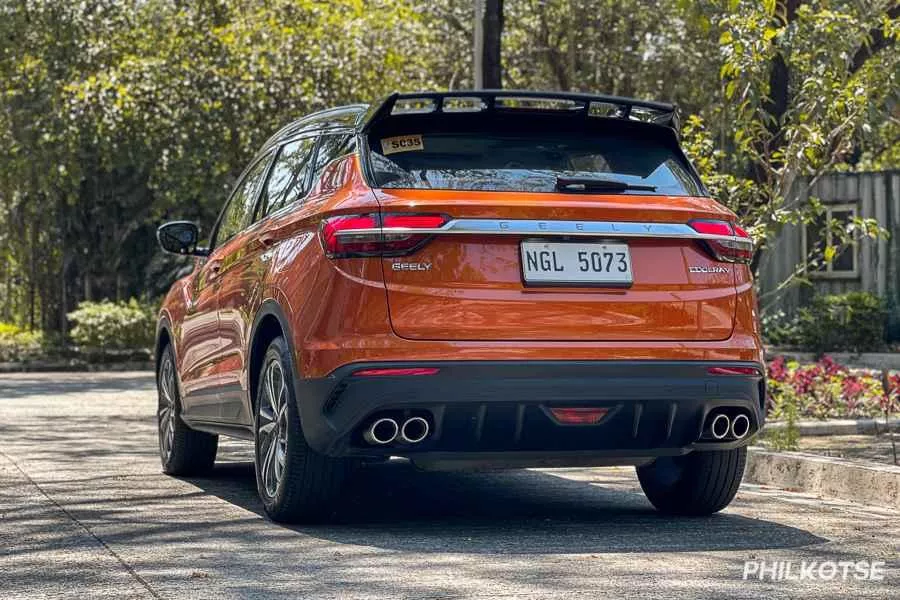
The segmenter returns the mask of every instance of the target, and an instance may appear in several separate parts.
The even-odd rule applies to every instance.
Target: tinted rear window
[[[655,191],[627,191],[622,193],[668,195],[703,195],[703,189],[677,147],[674,136],[660,127],[618,122],[606,119],[591,123],[569,119],[551,120],[517,118],[501,120],[493,123],[483,120],[474,128],[465,119],[405,118],[394,119],[369,136],[370,161],[375,187],[394,188],[543,192],[556,192],[557,178],[592,178],[655,187]]]

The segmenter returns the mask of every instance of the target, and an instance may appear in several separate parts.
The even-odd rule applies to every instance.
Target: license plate
[[[631,258],[627,243],[595,243],[565,242],[561,243],[537,241],[522,241],[520,247],[523,277],[526,283],[536,285],[593,285],[630,286],[633,281]]]

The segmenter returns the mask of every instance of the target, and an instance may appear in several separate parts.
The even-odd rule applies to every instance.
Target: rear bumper
[[[341,367],[327,377],[295,380],[300,417],[307,441],[316,451],[332,456],[407,456],[419,462],[464,460],[486,462],[583,464],[624,464],[644,462],[658,456],[683,454],[698,449],[726,449],[748,444],[752,435],[735,442],[713,442],[700,439],[706,417],[712,410],[725,407],[747,411],[751,422],[751,435],[763,425],[765,383],[762,376],[708,374],[709,366],[751,366],[763,370],[761,364],[744,362],[678,361],[439,361],[397,363],[357,363]],[[432,423],[433,432],[424,442],[413,445],[371,446],[362,439],[361,430],[376,416],[387,413],[398,416],[424,413]],[[551,417],[548,407],[608,407],[607,416],[596,425],[561,425]],[[361,377],[352,374],[364,368],[437,367],[437,375]]]

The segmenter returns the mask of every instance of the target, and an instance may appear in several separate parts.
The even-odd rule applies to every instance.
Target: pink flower
[[[824,355],[816,365],[820,366],[827,375],[832,375],[846,372],[848,371],[847,367],[841,365],[836,362],[828,355]]]
[[[843,399],[849,403],[851,401],[857,401],[860,397],[865,392],[866,388],[864,384],[858,376],[848,374],[842,382],[842,393]]]
[[[788,376],[788,371],[786,367],[784,356],[778,356],[768,364],[767,372],[768,370],[768,379],[779,382],[784,382]]]

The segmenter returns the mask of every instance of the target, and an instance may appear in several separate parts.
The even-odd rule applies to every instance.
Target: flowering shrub
[[[0,323],[0,362],[15,362],[33,359],[41,353],[43,336],[40,332],[33,332],[21,329],[17,326],[5,323]]]
[[[884,389],[880,372],[866,369],[850,369],[835,362],[827,355],[815,364],[800,365],[796,362],[788,362],[780,356],[768,364],[768,412],[772,418],[784,418],[787,406],[795,404],[800,416],[819,418],[852,417],[874,417],[883,415],[888,408],[892,412],[898,412],[900,401],[900,373],[890,374],[888,389]]]

